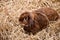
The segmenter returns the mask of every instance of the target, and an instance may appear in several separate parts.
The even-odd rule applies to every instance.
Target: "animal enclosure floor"
[[[25,11],[30,11],[43,7],[50,7],[54,9],[58,12],[59,15],[60,13],[60,0],[0,0],[0,40],[60,40],[60,19],[59,19],[56,21],[50,23],[49,26],[50,27],[48,27],[45,29],[44,29],[36,34],[37,35],[33,35],[31,34],[32,35],[25,34],[23,29],[20,25],[18,20],[21,13]]]

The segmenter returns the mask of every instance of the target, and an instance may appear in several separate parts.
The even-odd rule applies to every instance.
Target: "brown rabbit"
[[[39,31],[40,31],[45,28],[46,28],[49,23],[49,21],[45,14],[44,14],[40,12],[34,12],[36,11],[32,12],[25,12],[21,14],[19,20],[20,24],[23,24],[23,28],[26,32],[30,33],[35,34]]]

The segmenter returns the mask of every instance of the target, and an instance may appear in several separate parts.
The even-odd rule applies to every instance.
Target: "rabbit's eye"
[[[26,17],[23,19],[28,21],[30,18],[28,17]]]
[[[26,18],[24,18],[23,21],[26,22]]]

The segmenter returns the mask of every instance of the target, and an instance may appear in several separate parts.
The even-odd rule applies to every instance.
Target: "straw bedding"
[[[52,22],[54,21],[50,22],[49,27],[48,27],[45,29],[44,29],[36,34],[37,35],[33,35],[31,34],[32,35],[25,34],[23,29],[20,25],[18,20],[21,13],[25,11],[30,11],[43,7],[50,7],[54,9],[58,12],[59,15],[60,13],[60,0],[0,0],[0,40],[60,40],[60,19],[56,21]]]

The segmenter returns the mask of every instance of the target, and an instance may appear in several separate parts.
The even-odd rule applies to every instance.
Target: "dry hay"
[[[23,29],[20,25],[18,21],[20,14],[24,11],[29,11],[40,8],[41,7],[50,7],[54,9],[59,13],[60,13],[60,1],[58,0],[59,1],[55,0],[0,0],[0,40],[60,40],[60,20],[53,22],[50,23],[48,28],[45,29],[41,31],[35,35],[30,34],[32,35],[25,34]]]

